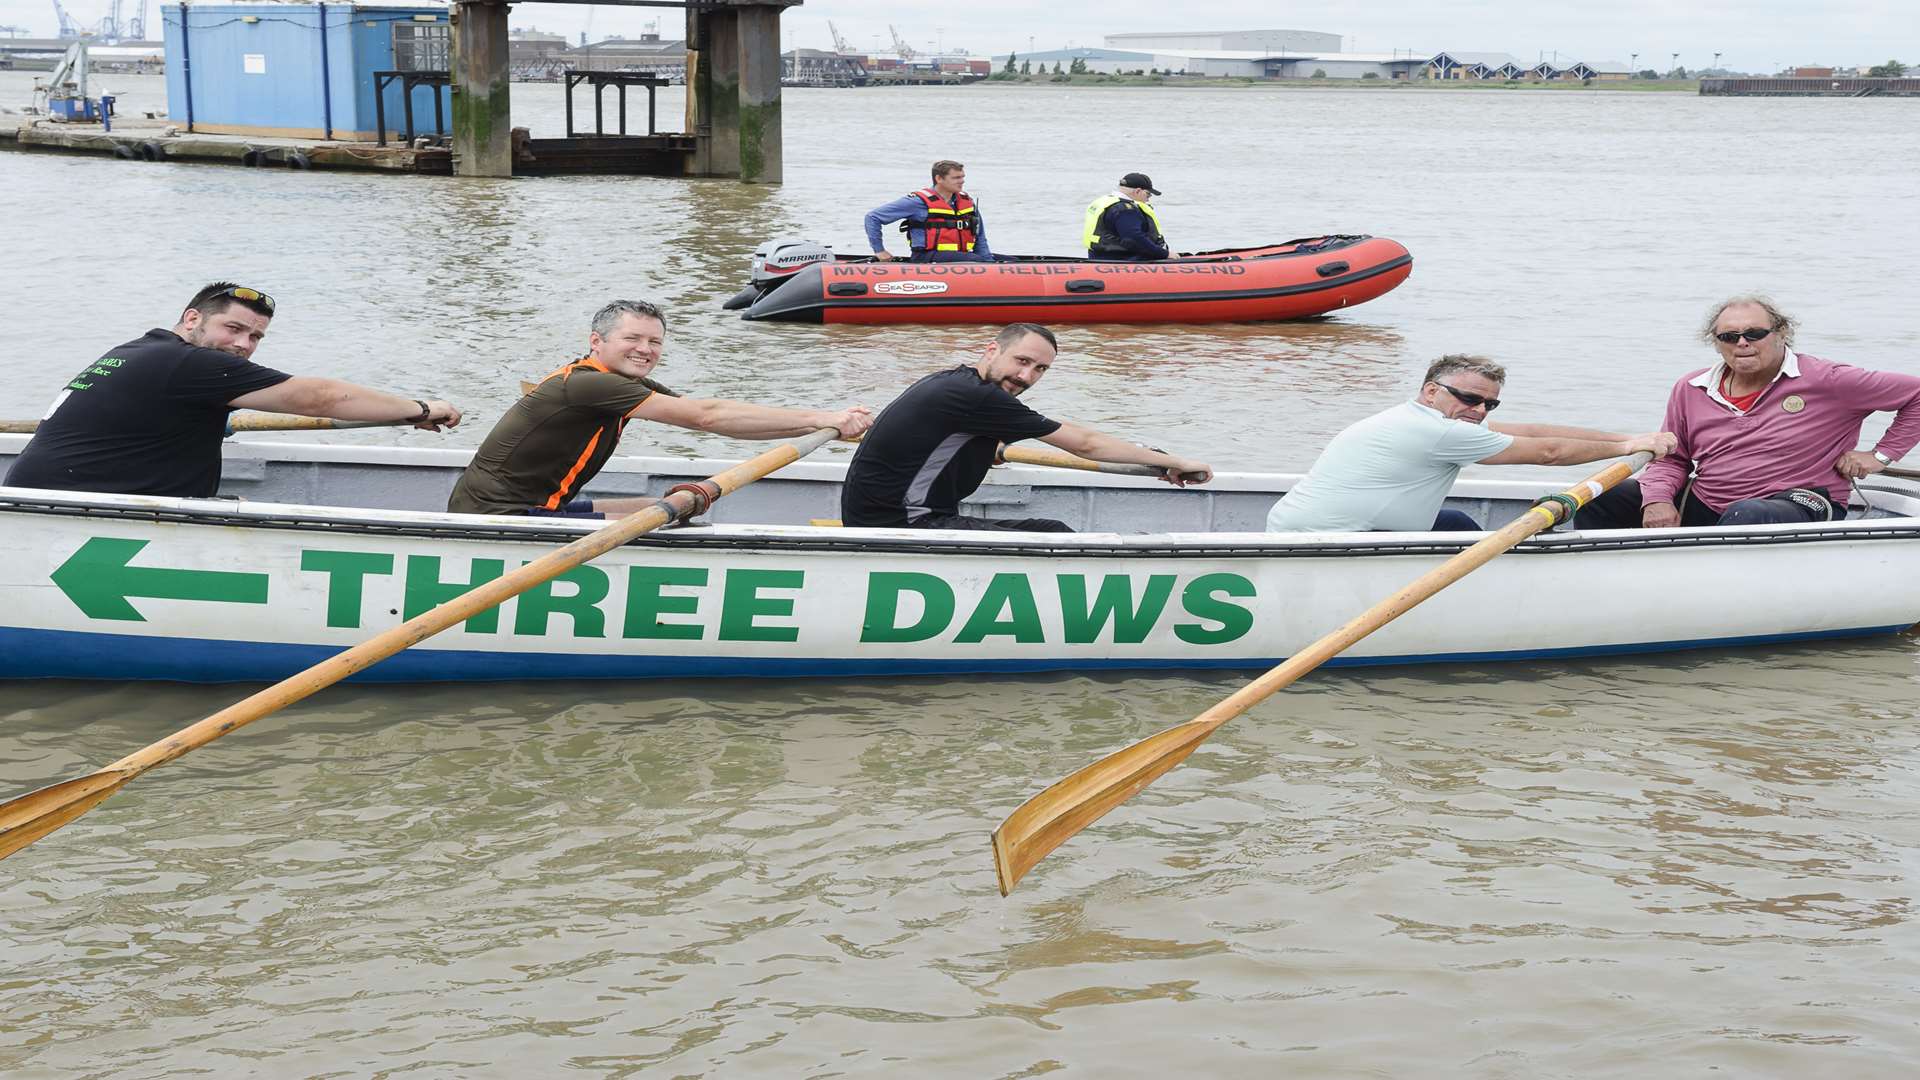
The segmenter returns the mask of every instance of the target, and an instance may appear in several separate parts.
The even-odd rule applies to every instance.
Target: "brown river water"
[[[137,781],[83,820],[0,864],[0,1073],[9,1077],[336,1076],[1491,1076],[1907,1076],[1920,1051],[1920,646],[1899,638],[1552,664],[1342,670],[1314,675],[1226,728],[1188,762],[1050,857],[1006,900],[995,891],[987,833],[1029,794],[1104,753],[1198,713],[1241,683],[1227,674],[335,688]],[[934,157],[963,159],[999,251],[1070,253],[1084,203],[1132,168],[1152,174],[1174,246],[1193,250],[1341,231],[1394,236],[1415,253],[1414,277],[1392,294],[1324,322],[1274,326],[1069,328],[1061,362],[1029,399],[1040,410],[1242,469],[1301,470],[1333,431],[1410,393],[1424,363],[1443,351],[1485,351],[1512,367],[1502,417],[1651,429],[1673,378],[1710,358],[1693,334],[1709,300],[1766,290],[1803,320],[1802,349],[1861,365],[1920,371],[1920,158],[1913,101],[1705,100],[1673,94],[981,88],[787,92],[785,185],[658,179],[451,181],[0,154],[6,221],[0,417],[32,417],[82,362],[170,317],[200,281],[232,276],[282,301],[260,361],[459,401],[473,422],[452,435],[343,431],[334,441],[472,446],[528,378],[580,348],[591,311],[615,295],[656,298],[673,316],[663,381],[699,393],[797,405],[885,401],[915,376],[979,348],[981,329],[758,326],[720,311],[759,239],[789,232],[860,250],[859,214],[921,183]],[[43,681],[0,685],[0,794],[83,773],[232,702],[240,688]],[[636,425],[629,450],[741,456],[751,445]],[[558,134],[560,88],[520,86],[519,121]],[[1516,618],[1579,618],[1578,581]],[[157,79],[107,78],[136,109],[161,103]],[[1824,603],[1826,582],[1753,581]],[[29,75],[0,72],[0,104],[24,100]]]

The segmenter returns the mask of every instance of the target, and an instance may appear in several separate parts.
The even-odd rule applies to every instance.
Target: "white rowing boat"
[[[1070,535],[854,530],[808,522],[837,516],[840,463],[804,460],[719,502],[707,523],[652,534],[362,672],[361,681],[778,676],[880,676],[1091,669],[1266,668],[1468,545],[1472,533],[1269,534],[1258,531],[1268,506],[1297,476],[1224,473],[1208,486],[1178,491],[1146,479],[1014,466],[996,470],[968,507],[1001,517],[1056,516],[1086,531]],[[466,452],[237,442],[228,444],[225,491],[244,501],[171,499],[0,488],[0,677],[275,681],[583,533],[598,523],[440,514]],[[1875,476],[1854,520],[1815,525],[1547,534],[1526,543],[1347,651],[1334,664],[1470,662],[1580,656],[1883,634],[1920,621],[1920,484]],[[593,485],[596,496],[653,494],[719,470],[726,462],[616,457]],[[1493,526],[1511,519],[1552,483],[1466,480],[1448,503]],[[0,469],[25,441],[0,435]]]

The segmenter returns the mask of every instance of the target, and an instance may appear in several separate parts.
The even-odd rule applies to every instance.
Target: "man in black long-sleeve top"
[[[1033,438],[1091,460],[1145,465],[1166,471],[1166,480],[1180,486],[1210,480],[1211,469],[1202,463],[1152,450],[1082,426],[1046,418],[1016,399],[1043,376],[1055,359],[1058,341],[1050,330],[1031,323],[1015,323],[1001,331],[976,364],[959,366],[923,377],[883,410],[866,436],[849,468],[842,495],[842,516],[845,526],[1071,532],[1064,523],[1050,519],[994,520],[960,516],[959,503],[978,488],[1003,444]]]

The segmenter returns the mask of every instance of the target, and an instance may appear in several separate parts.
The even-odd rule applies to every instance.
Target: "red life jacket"
[[[924,202],[927,216],[922,243],[915,250],[955,252],[970,252],[974,250],[978,216],[974,201],[964,192],[958,193],[952,206],[930,187],[910,193]],[[902,221],[902,230],[910,234],[915,225],[909,221]]]

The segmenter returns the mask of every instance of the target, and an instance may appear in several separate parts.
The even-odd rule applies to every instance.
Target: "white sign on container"
[[[266,74],[266,58],[264,54],[243,54],[243,69],[245,74]]]

